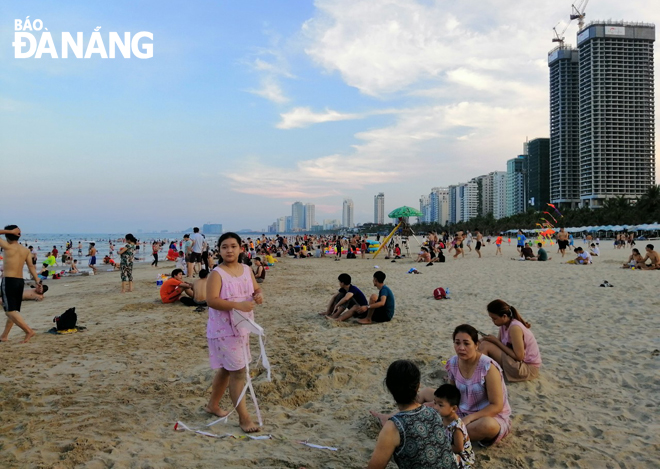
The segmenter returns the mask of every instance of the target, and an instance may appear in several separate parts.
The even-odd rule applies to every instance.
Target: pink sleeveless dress
[[[249,332],[245,330],[236,330],[232,325],[230,311],[220,311],[209,307],[209,317],[207,325],[207,338],[209,349],[209,360],[212,369],[225,369],[229,371],[236,371],[246,367],[246,349],[248,360],[250,356],[249,343]],[[225,300],[238,302],[251,301],[254,290],[251,270],[247,265],[243,265],[243,274],[236,278],[218,266],[213,270],[221,276],[222,284],[219,297]],[[253,311],[244,315],[253,318]]]
[[[500,431],[494,440],[481,442],[486,445],[497,443],[509,433],[511,429],[511,420],[510,422],[511,409],[509,405],[507,390],[504,380],[504,375],[502,370],[498,363],[489,357],[482,354],[473,375],[468,379],[464,378],[459,369],[458,356],[453,356],[447,363],[445,367],[448,373],[450,380],[454,382],[461,394],[461,398],[458,411],[458,416],[462,418],[468,415],[479,411],[489,405],[485,381],[487,373],[491,366],[496,367],[500,372],[502,392],[504,401],[503,408],[500,413],[493,417],[500,425]]]

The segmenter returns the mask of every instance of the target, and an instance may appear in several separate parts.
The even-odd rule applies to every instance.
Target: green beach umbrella
[[[389,213],[388,218],[399,218],[418,217],[423,216],[422,212],[414,208],[407,206],[403,206],[396,209]]]

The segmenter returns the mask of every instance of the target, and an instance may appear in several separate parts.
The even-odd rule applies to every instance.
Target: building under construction
[[[654,86],[654,65],[653,44],[655,40],[655,26],[651,24],[596,21],[579,30],[576,49],[566,45],[558,34],[559,46],[549,53],[548,60],[550,71],[550,195],[552,202],[565,206],[602,207],[605,199],[618,196],[635,198],[643,194],[655,181]]]

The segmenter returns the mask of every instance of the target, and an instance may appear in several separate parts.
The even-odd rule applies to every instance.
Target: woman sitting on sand
[[[633,248],[632,253],[626,263],[623,264],[622,268],[627,268],[640,267],[643,262],[643,258],[637,248]]]
[[[511,428],[510,416],[511,410],[508,402],[507,391],[502,371],[498,363],[478,350],[478,334],[475,328],[466,324],[458,326],[453,332],[454,348],[457,354],[447,362],[446,369],[449,375],[449,382],[457,387],[461,394],[458,415],[466,425],[471,442],[479,441],[483,445],[487,446],[497,443],[508,434]],[[419,392],[418,401],[430,405],[434,404],[434,394],[435,388],[426,388]]]
[[[397,360],[389,366],[385,380],[385,384],[396,402],[399,412],[389,416],[374,413],[381,421],[383,427],[380,433],[373,453],[368,465],[368,469],[384,469],[392,457],[400,469],[416,467],[444,469],[456,469],[456,464],[450,442],[445,433],[442,419],[439,413],[430,407],[422,405],[415,400],[420,383],[420,371],[415,364],[407,360]]]
[[[522,318],[515,308],[502,300],[497,299],[487,304],[487,311],[494,325],[499,326],[498,338],[492,335],[483,336],[479,346],[479,351],[494,359],[503,369],[508,380],[512,382],[530,380],[535,379],[538,375],[541,364],[541,357],[537,342],[530,329],[531,325]]]

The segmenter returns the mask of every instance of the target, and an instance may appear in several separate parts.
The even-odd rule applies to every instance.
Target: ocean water
[[[121,241],[126,233],[86,233],[66,234],[44,233],[29,233],[23,232],[19,242],[27,247],[32,245],[37,255],[37,263],[35,267],[39,271],[49,252],[55,245],[59,251],[57,258],[58,266],[53,267],[53,271],[68,270],[69,266],[61,264],[61,257],[65,250],[67,241],[73,241],[72,254],[74,259],[78,260],[78,269],[84,272],[88,269],[89,258],[88,254],[90,243],[94,241],[97,252],[97,269],[103,270],[108,267],[102,263],[103,258],[110,253],[110,240],[115,246],[113,258],[116,262],[119,262],[118,250],[126,244]],[[164,260],[167,253],[169,242],[174,241],[178,244],[182,240],[184,233],[141,233],[135,234],[140,244],[140,250],[136,250],[135,263],[153,261],[151,244],[156,240],[166,241],[166,245],[160,250],[159,259]],[[206,240],[212,245],[217,242],[217,237],[213,238],[207,235]],[[24,278],[30,277],[27,266],[24,269]],[[82,243],[82,256],[78,252],[78,242]]]

